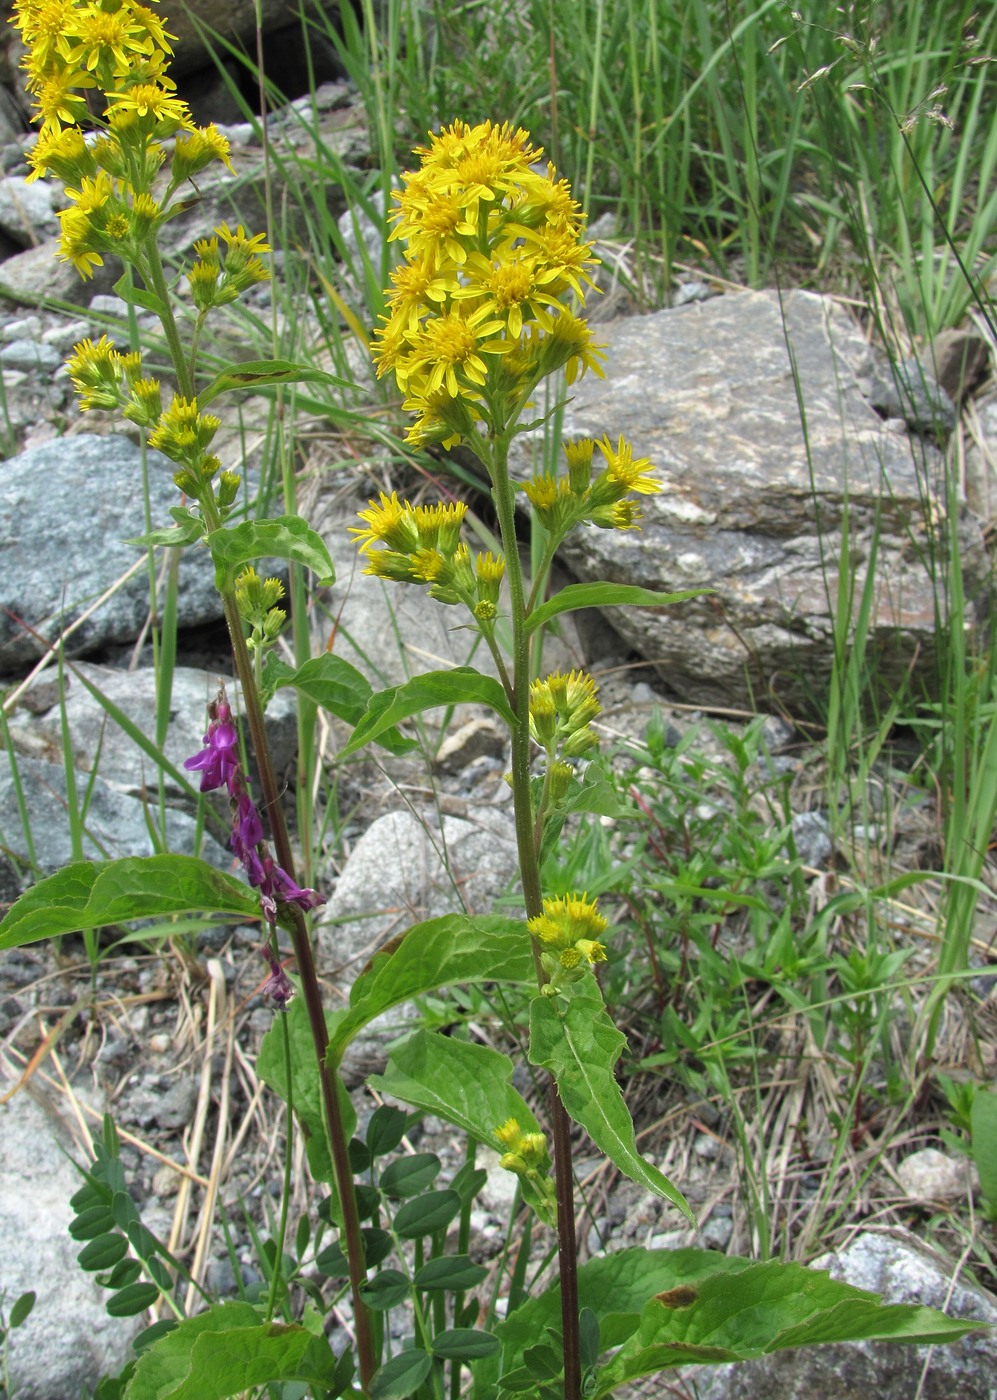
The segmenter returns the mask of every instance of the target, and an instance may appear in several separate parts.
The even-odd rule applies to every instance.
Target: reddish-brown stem
[[[327,1063],[328,1035],[322,999],[310,940],[303,913],[295,906],[285,906],[292,917],[291,939],[316,1054],[322,1097],[328,1124],[330,1150],[340,1200],[354,1314],[361,1385],[366,1392],[376,1369],[376,1353],[370,1315],[360,1290],[366,1278],[364,1247],[336,1076]],[[277,862],[294,880],[294,858],[280,800],[280,792],[273,769],[261,703],[254,679],[252,664],[234,597],[224,591],[222,595],[236,669],[242,686],[243,706],[260,776],[264,808],[268,818]]]

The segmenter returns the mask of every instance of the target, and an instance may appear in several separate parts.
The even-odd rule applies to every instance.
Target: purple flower
[[[272,873],[272,888],[276,899],[282,902],[298,904],[303,910],[310,910],[325,904],[325,898],[312,888],[300,888],[280,866],[274,866]]]
[[[250,868],[250,860],[258,862],[256,848],[264,838],[264,834],[261,817],[240,779],[234,779],[229,785],[234,798],[234,825],[230,844],[233,851],[246,867],[252,884],[259,884],[260,880],[254,880]]]
[[[324,897],[313,889],[300,887],[267,853],[261,857],[254,852],[252,860],[245,862],[251,884],[259,888],[264,916],[272,923],[276,922],[277,903],[296,904],[304,910],[311,910],[325,903]]]
[[[204,792],[216,789],[228,784],[238,771],[239,765],[237,731],[231,717],[231,710],[224,696],[224,691],[220,691],[218,698],[209,705],[209,727],[203,738],[204,749],[196,755],[185,760],[183,766],[189,771],[201,771],[200,791]]]
[[[284,1009],[293,992],[293,988],[279,961],[269,950],[265,950],[265,954],[272,973],[265,983],[262,989],[263,994],[271,999],[280,1009]]]

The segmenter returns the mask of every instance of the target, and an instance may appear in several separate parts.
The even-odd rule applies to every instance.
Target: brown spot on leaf
[[[670,1308],[680,1308],[689,1307],[697,1301],[698,1293],[695,1288],[685,1285],[681,1285],[656,1295],[657,1300],[664,1306]]]

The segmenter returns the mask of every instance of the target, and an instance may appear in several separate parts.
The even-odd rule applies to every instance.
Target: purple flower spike
[[[315,889],[299,887],[280,866],[274,866],[271,881],[273,893],[277,900],[286,903],[293,903],[307,911],[325,904],[325,899]]]
[[[293,993],[293,988],[279,961],[267,950],[265,954],[272,973],[262,988],[263,994],[271,999],[279,1009],[284,1009],[287,1002]]]
[[[209,705],[209,727],[203,738],[205,748],[196,755],[185,760],[183,766],[189,771],[201,771],[200,791],[205,792],[227,785],[239,769],[238,734],[231,717],[231,710],[224,696],[224,691],[220,691],[216,700]]]
[[[259,880],[253,880],[253,872],[250,868],[251,861],[258,862],[256,847],[265,838],[261,818],[247,791],[240,783],[230,783],[230,791],[237,787],[233,793],[235,811],[233,831],[230,844],[233,851],[246,867],[252,884],[260,884]]]

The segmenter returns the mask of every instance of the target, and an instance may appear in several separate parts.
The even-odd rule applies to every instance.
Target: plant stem
[[[293,1071],[287,1015],[278,1012],[278,1018],[281,1028],[284,1056],[285,1075],[288,1091],[286,1124],[285,1159],[279,1222],[265,1319],[267,1323],[271,1322],[276,1308],[278,1290],[282,1272],[282,1264],[291,1190],[291,1172],[293,1137]]]
[[[530,789],[531,742],[529,724],[530,638],[526,628],[526,603],[515,529],[514,495],[508,473],[508,434],[495,438],[492,466],[494,488],[493,497],[499,521],[505,557],[513,628],[513,706],[517,720],[512,732],[512,782],[518,854],[527,918],[544,913]],[[569,1118],[561,1102],[553,1074],[550,1078],[550,1111],[557,1196],[558,1253],[561,1293],[565,1400],[579,1400],[581,1381],[578,1310],[577,1265]],[[534,944],[533,951],[540,986],[547,981]]]
[[[376,1369],[376,1357],[370,1315],[360,1291],[366,1279],[364,1248],[336,1076],[327,1063],[328,1033],[311,943],[303,911],[292,904],[284,907],[291,920],[290,934],[313,1040],[329,1134],[329,1144],[343,1217],[343,1230],[349,1267],[361,1384],[365,1392]],[[220,590],[236,671],[242,688],[243,706],[259,772],[264,808],[268,818],[277,862],[293,880],[295,876],[294,857],[282,809],[280,789],[275,776],[259,693],[234,594],[229,590]],[[219,527],[220,520],[211,499],[202,500],[204,519],[209,531]]]

